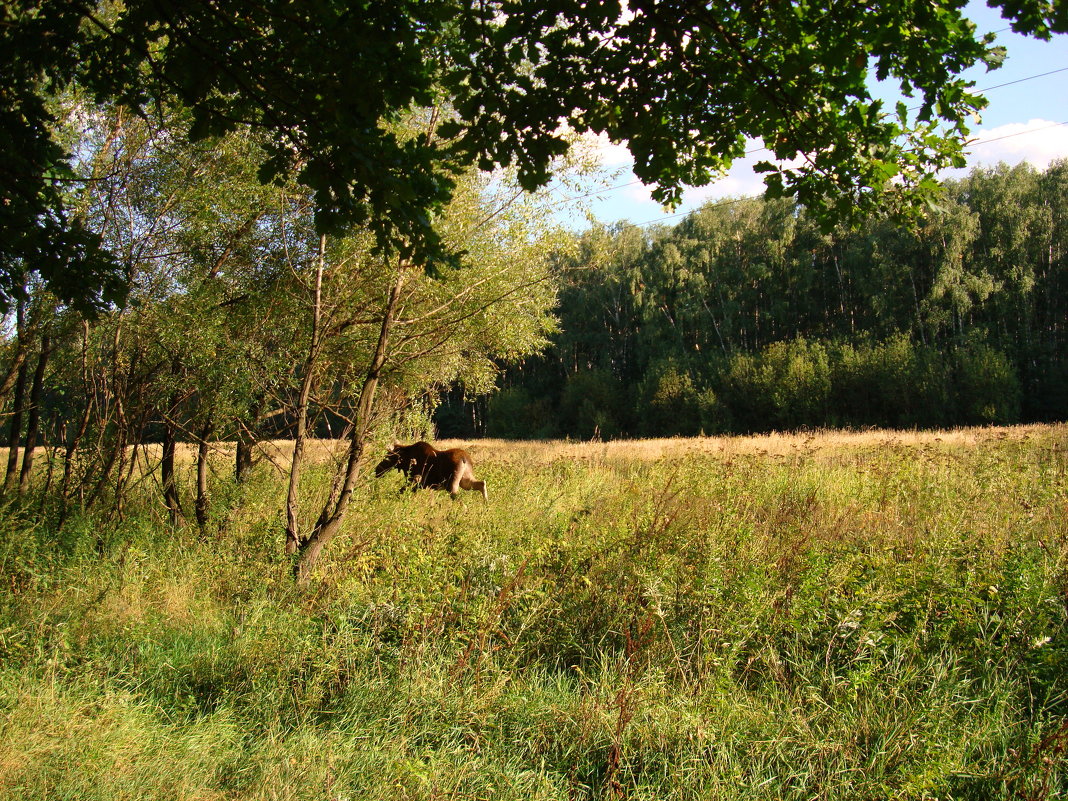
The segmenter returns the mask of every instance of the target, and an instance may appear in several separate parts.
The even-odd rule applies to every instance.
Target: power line
[[[1061,68],[1011,81],[983,88],[977,91],[985,92],[1017,84],[1031,80],[1063,72],[1068,71],[1068,67]]]
[[[592,191],[572,197],[565,196],[562,200],[550,205],[549,208],[555,208],[590,197],[612,193],[639,184],[643,184],[642,180],[637,179],[602,189]],[[1068,67],[1064,67],[983,88],[977,92],[986,92],[1068,71]],[[1032,129],[991,139],[977,140],[972,145],[977,145],[1021,135],[1044,129]],[[769,150],[766,146],[760,146],[745,151],[744,155],[748,155]],[[682,215],[671,215],[639,224],[642,225]],[[1011,30],[1011,26],[992,32],[996,34]],[[1068,122],[1047,126],[1047,128],[1068,124]],[[921,107],[916,105],[908,110],[914,110]]]
[[[596,195],[614,192],[633,185],[643,183],[639,178],[632,181],[579,195],[572,197],[565,196],[565,198],[549,206],[549,209],[561,205]]]
[[[1057,69],[1042,73],[1025,77],[1004,83],[978,89],[977,92],[982,93],[1021,83],[1059,73],[1068,71],[1068,67],[1063,67]],[[762,146],[745,151],[745,155],[750,155],[757,152],[768,150],[767,146]],[[922,107],[922,104],[908,108],[909,111],[914,111]],[[994,33],[999,33],[1010,28],[1006,28]]]
[[[647,225],[679,217],[687,216],[699,210],[707,208],[717,208],[736,204],[754,198],[748,197],[734,198],[724,199],[717,202],[706,204],[696,209],[684,212],[678,212],[665,216],[637,223],[627,223],[636,227],[641,227]]]
[[[969,142],[967,146],[975,146],[1033,133],[1043,131],[1062,126],[1068,125],[1068,121],[1064,121],[1037,128],[1028,129],[1014,133],[987,139],[977,139]]]

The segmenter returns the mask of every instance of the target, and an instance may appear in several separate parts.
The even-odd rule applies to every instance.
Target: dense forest
[[[552,436],[599,437],[685,435],[833,426],[931,427],[1066,419],[1068,406],[1068,162],[1061,161],[1040,172],[1027,165],[981,169],[946,184],[944,196],[913,229],[885,217],[824,233],[817,221],[791,200],[747,198],[710,203],[674,227],[643,228],[625,224],[588,231],[556,259],[560,278],[559,327],[545,353],[504,369],[499,393],[482,402],[464,404],[458,390],[448,395],[436,418],[443,433],[531,438]]]

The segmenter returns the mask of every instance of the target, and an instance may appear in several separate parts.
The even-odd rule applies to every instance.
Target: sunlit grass
[[[242,489],[225,484],[231,454],[216,454],[215,525],[204,536],[192,526],[170,527],[150,486],[121,522],[75,517],[60,533],[28,511],[8,510],[0,537],[0,797],[18,799],[669,798],[686,799],[1059,798],[1067,791],[1068,594],[1068,425],[937,432],[818,432],[768,436],[597,443],[467,442],[491,496],[399,493],[400,476],[361,482],[348,521],[307,589],[294,587],[282,548],[282,475],[267,460]],[[313,519],[327,470],[307,473],[305,521]],[[324,465],[330,443],[314,443],[310,454]]]

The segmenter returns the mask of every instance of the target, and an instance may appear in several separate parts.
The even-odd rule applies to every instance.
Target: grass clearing
[[[205,542],[192,527],[170,528],[157,498],[145,497],[121,523],[75,518],[60,533],[31,513],[9,508],[0,523],[0,795],[6,798],[269,799],[593,798],[676,799],[1053,799],[1068,793],[1068,425],[944,432],[819,432],[767,437],[598,443],[471,443],[478,477],[489,481],[490,503],[469,492],[453,502],[445,493],[400,494],[398,477],[366,482],[309,588],[295,588],[281,547],[281,481],[266,462],[248,485],[216,492],[217,533]],[[309,515],[327,475],[308,471]]]

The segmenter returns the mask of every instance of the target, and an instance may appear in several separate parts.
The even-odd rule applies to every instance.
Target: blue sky
[[[997,32],[997,42],[1008,49],[1003,67],[991,73],[980,67],[964,73],[989,100],[980,124],[972,126],[972,135],[977,140],[969,149],[969,166],[991,166],[1001,162],[1016,164],[1025,160],[1042,169],[1054,158],[1068,158],[1068,36],[1060,35],[1047,42],[1014,34],[996,10],[974,0],[969,4],[967,14],[977,25],[980,32]],[[629,169],[630,158],[624,147],[598,142],[597,149],[602,165],[602,179],[594,188],[605,187],[595,195],[583,199],[596,219],[607,224],[625,219],[637,225],[655,221],[670,225],[682,219],[682,215],[711,200],[758,194],[763,190],[762,177],[752,171],[752,165],[768,155],[765,150],[738,161],[727,176],[709,186],[687,190],[683,204],[671,212],[655,202]],[[576,191],[555,190],[561,199],[558,214],[571,228],[584,229],[589,224],[578,203],[562,202]]]

